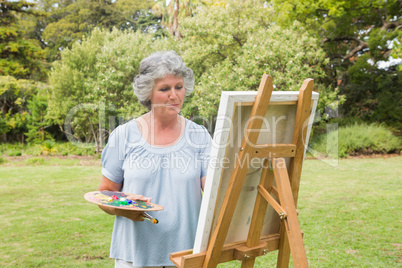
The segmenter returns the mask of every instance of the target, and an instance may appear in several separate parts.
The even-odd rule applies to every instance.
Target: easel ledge
[[[279,249],[280,233],[269,235],[261,238],[258,246],[250,248],[246,246],[246,241],[233,243],[225,245],[222,250],[221,254],[219,257],[218,263],[222,263],[234,260],[243,260],[252,257],[256,257],[265,255],[269,252],[274,251]],[[186,250],[171,254],[170,260],[178,267],[181,268],[185,267],[188,268],[199,268],[203,267],[204,261],[206,256],[206,252],[196,253],[198,254],[192,254],[192,250]]]

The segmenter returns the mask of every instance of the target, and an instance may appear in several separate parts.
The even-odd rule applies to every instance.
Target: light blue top
[[[134,266],[172,266],[173,264],[169,259],[170,253],[193,248],[201,202],[201,178],[206,175],[211,142],[211,137],[205,128],[191,121],[186,119],[185,131],[177,143],[168,147],[159,147],[151,146],[142,136],[134,119],[129,122],[116,128],[110,135],[108,143],[102,153],[102,174],[109,179],[117,183],[123,183],[122,192],[140,194],[152,198],[152,202],[165,207],[162,211],[149,212],[149,214],[159,220],[159,224],[153,224],[149,221],[135,222],[123,217],[116,216],[112,237],[110,257],[132,262]]]

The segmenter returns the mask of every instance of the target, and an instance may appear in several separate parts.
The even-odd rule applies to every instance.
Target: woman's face
[[[171,75],[166,75],[165,77],[160,79],[156,80],[154,89],[153,89],[150,100],[151,100],[152,111],[164,116],[173,115],[177,115],[181,110],[185,95],[185,91],[183,79],[182,77]]]

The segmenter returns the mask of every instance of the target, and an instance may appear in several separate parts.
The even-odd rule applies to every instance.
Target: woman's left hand
[[[142,219],[143,214],[144,213],[140,211],[126,210],[110,207],[111,206],[98,205],[102,210],[108,214],[112,215],[121,216],[125,217],[133,221],[144,221],[143,217]]]

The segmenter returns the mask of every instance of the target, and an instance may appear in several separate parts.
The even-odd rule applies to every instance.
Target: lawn
[[[113,217],[103,213],[95,206],[83,200],[84,193],[97,189],[100,178],[100,168],[99,161],[92,161],[90,165],[69,159],[49,161],[11,162],[0,165],[0,200],[1,204],[0,261],[0,267],[113,267],[113,261],[108,258],[109,247],[113,222]],[[300,221],[310,267],[402,267],[402,225],[401,156],[392,158],[346,159],[340,161],[338,167],[332,167],[319,160],[306,160],[304,164],[298,207]],[[276,262],[276,252],[257,258],[256,267],[274,267]],[[240,267],[240,262],[230,262],[219,267]]]

